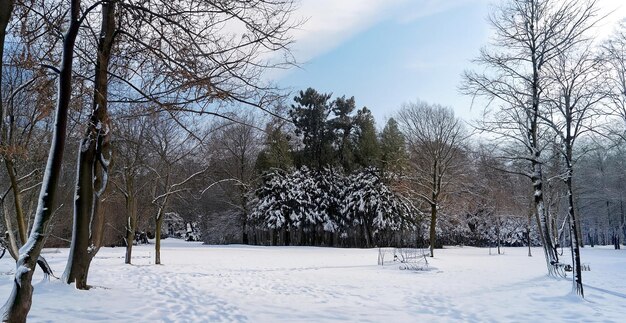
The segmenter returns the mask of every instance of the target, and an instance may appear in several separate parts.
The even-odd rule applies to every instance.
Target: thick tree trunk
[[[554,264],[558,263],[558,255],[556,252],[556,245],[552,234],[551,221],[546,211],[543,195],[543,181],[542,164],[534,159],[532,164],[533,172],[531,177],[534,194],[534,201],[536,216],[538,220],[538,224],[540,229],[540,233],[548,272],[552,276],[556,275],[555,267]]]
[[[74,206],[74,218],[72,240],[68,262],[62,279],[69,284],[75,281],[77,289],[88,289],[87,278],[91,261],[99,249],[101,244],[102,233],[104,225],[103,212],[99,212],[100,196],[106,188],[108,177],[109,124],[107,106],[108,78],[108,68],[115,31],[115,3],[103,3],[102,8],[102,19],[96,64],[93,105],[87,129],[84,137],[80,144]]]
[[[64,273],[62,277],[65,283],[69,284],[75,282],[77,289],[88,289],[87,280],[88,271],[91,260],[90,240],[91,236],[90,224],[95,201],[93,183],[94,173],[92,168],[87,166],[95,159],[95,150],[83,146],[91,144],[88,142],[84,141],[80,144],[75,198],[73,230],[68,262]]]
[[[58,185],[58,181],[60,177],[67,132],[68,111],[71,95],[72,67],[75,41],[79,30],[80,0],[71,0],[70,21],[68,29],[63,42],[63,53],[58,80],[59,84],[57,102],[55,122],[51,144],[40,193],[37,210],[30,235],[25,245],[20,248],[20,255],[16,264],[16,269],[12,292],[2,309],[3,315],[3,321],[14,322],[25,322],[32,303],[32,276],[47,235],[48,225],[52,215]],[[3,15],[6,7],[3,2],[0,11]]]

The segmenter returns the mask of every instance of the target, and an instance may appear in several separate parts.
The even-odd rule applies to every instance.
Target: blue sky
[[[281,73],[275,78],[280,85],[296,91],[312,87],[321,92],[331,92],[336,96],[355,96],[358,107],[366,106],[373,111],[379,127],[383,126],[386,119],[393,116],[403,103],[419,99],[452,107],[457,115],[467,120],[478,117],[482,109],[476,105],[470,109],[471,99],[458,93],[458,88],[463,70],[472,68],[471,60],[477,56],[480,48],[488,43],[490,30],[486,18],[490,9],[490,1],[483,0],[302,0],[298,14],[309,19],[295,35],[294,54],[301,64],[301,68]],[[608,9],[619,8],[622,0],[600,0],[600,4]],[[623,10],[620,8],[605,24],[609,30]]]

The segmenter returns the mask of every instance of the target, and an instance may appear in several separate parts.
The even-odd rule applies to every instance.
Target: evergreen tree
[[[334,100],[334,105],[332,110],[335,117],[330,122],[333,131],[335,135],[335,144],[337,148],[337,154],[340,165],[342,166],[345,172],[350,172],[353,168],[354,160],[353,143],[349,140],[355,126],[355,118],[352,114],[356,107],[354,96],[348,99],[343,96]]]
[[[356,124],[356,160],[359,165],[363,167],[367,167],[376,166],[380,159],[380,149],[378,141],[374,118],[369,109],[365,107],[357,112],[355,124]]]
[[[256,163],[256,167],[259,172],[263,172],[274,168],[279,169],[286,170],[293,166],[293,161],[291,149],[289,141],[289,136],[284,132],[280,126],[270,122],[266,127],[266,133],[265,148],[259,155]]]
[[[381,170],[384,174],[388,172],[397,174],[403,171],[407,163],[407,157],[404,136],[399,129],[397,121],[392,118],[390,118],[384,128],[380,137],[381,155]]]
[[[315,184],[313,204],[319,214],[323,231],[330,232],[337,232],[343,223],[341,212],[343,205],[343,195],[346,183],[346,178],[339,170],[331,168],[326,168],[317,173]]]
[[[342,212],[346,219],[354,225],[362,228],[366,247],[372,246],[377,240],[378,233],[385,230],[395,231],[400,229],[408,212],[408,208],[400,200],[383,182],[377,169],[370,167],[352,175],[348,178],[347,183],[346,190],[343,197],[344,205]]]
[[[322,94],[309,87],[306,91],[300,91],[299,95],[294,98],[295,103],[292,107],[289,113],[296,128],[296,135],[301,136],[304,147],[303,155],[300,164],[308,165],[317,169],[321,169],[332,161],[332,148],[333,134],[328,123],[328,118],[332,110],[332,105],[329,101],[331,94]]]

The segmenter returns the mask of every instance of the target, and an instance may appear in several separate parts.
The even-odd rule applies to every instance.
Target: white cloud
[[[295,15],[295,19],[306,19],[305,23],[297,30],[292,33],[296,42],[293,49],[293,53],[300,62],[305,62],[334,48],[356,34],[389,17],[390,13],[401,4],[408,0],[392,0],[388,1],[380,0],[301,0],[300,6]]]
[[[299,7],[292,17],[296,20],[307,20],[301,27],[291,33],[295,42],[292,47],[292,52],[298,63],[303,64],[305,69],[307,62],[332,50],[356,35],[383,21],[392,20],[401,23],[408,23],[435,14],[447,11],[456,7],[474,3],[483,5],[488,2],[493,3],[497,0],[300,0]],[[603,15],[613,11],[610,15],[601,22],[597,29],[599,38],[603,38],[609,35],[619,21],[626,16],[626,2],[622,0],[598,0],[598,4]],[[267,76],[271,79],[276,79],[284,76],[287,71],[274,71]],[[486,20],[475,22],[486,25]]]
[[[307,20],[299,29],[293,31],[292,35],[295,42],[292,48],[292,52],[299,64],[305,64],[312,59],[332,50],[359,33],[364,31],[378,23],[387,20],[393,20],[399,23],[407,23],[417,19],[445,11],[457,6],[472,2],[485,0],[448,0],[444,1],[438,0],[300,0],[299,7],[293,18],[297,20]],[[273,79],[279,78],[284,75],[286,71],[275,71],[268,76]]]

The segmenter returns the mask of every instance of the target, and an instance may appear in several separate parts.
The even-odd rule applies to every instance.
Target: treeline
[[[310,88],[299,93],[286,113],[291,120],[272,119],[266,126],[265,138],[255,162],[258,178],[246,198],[248,204],[238,226],[242,230],[240,235],[230,235],[230,239],[214,239],[221,232],[209,231],[204,238],[209,242],[238,242],[273,245],[368,246],[407,246],[434,247],[442,244],[499,245],[533,245],[539,242],[535,230],[535,223],[529,220],[526,183],[515,176],[504,172],[508,167],[485,147],[472,143],[463,123],[446,107],[420,102],[407,104],[379,130],[371,113],[367,108],[357,109],[355,97],[333,97]]]

